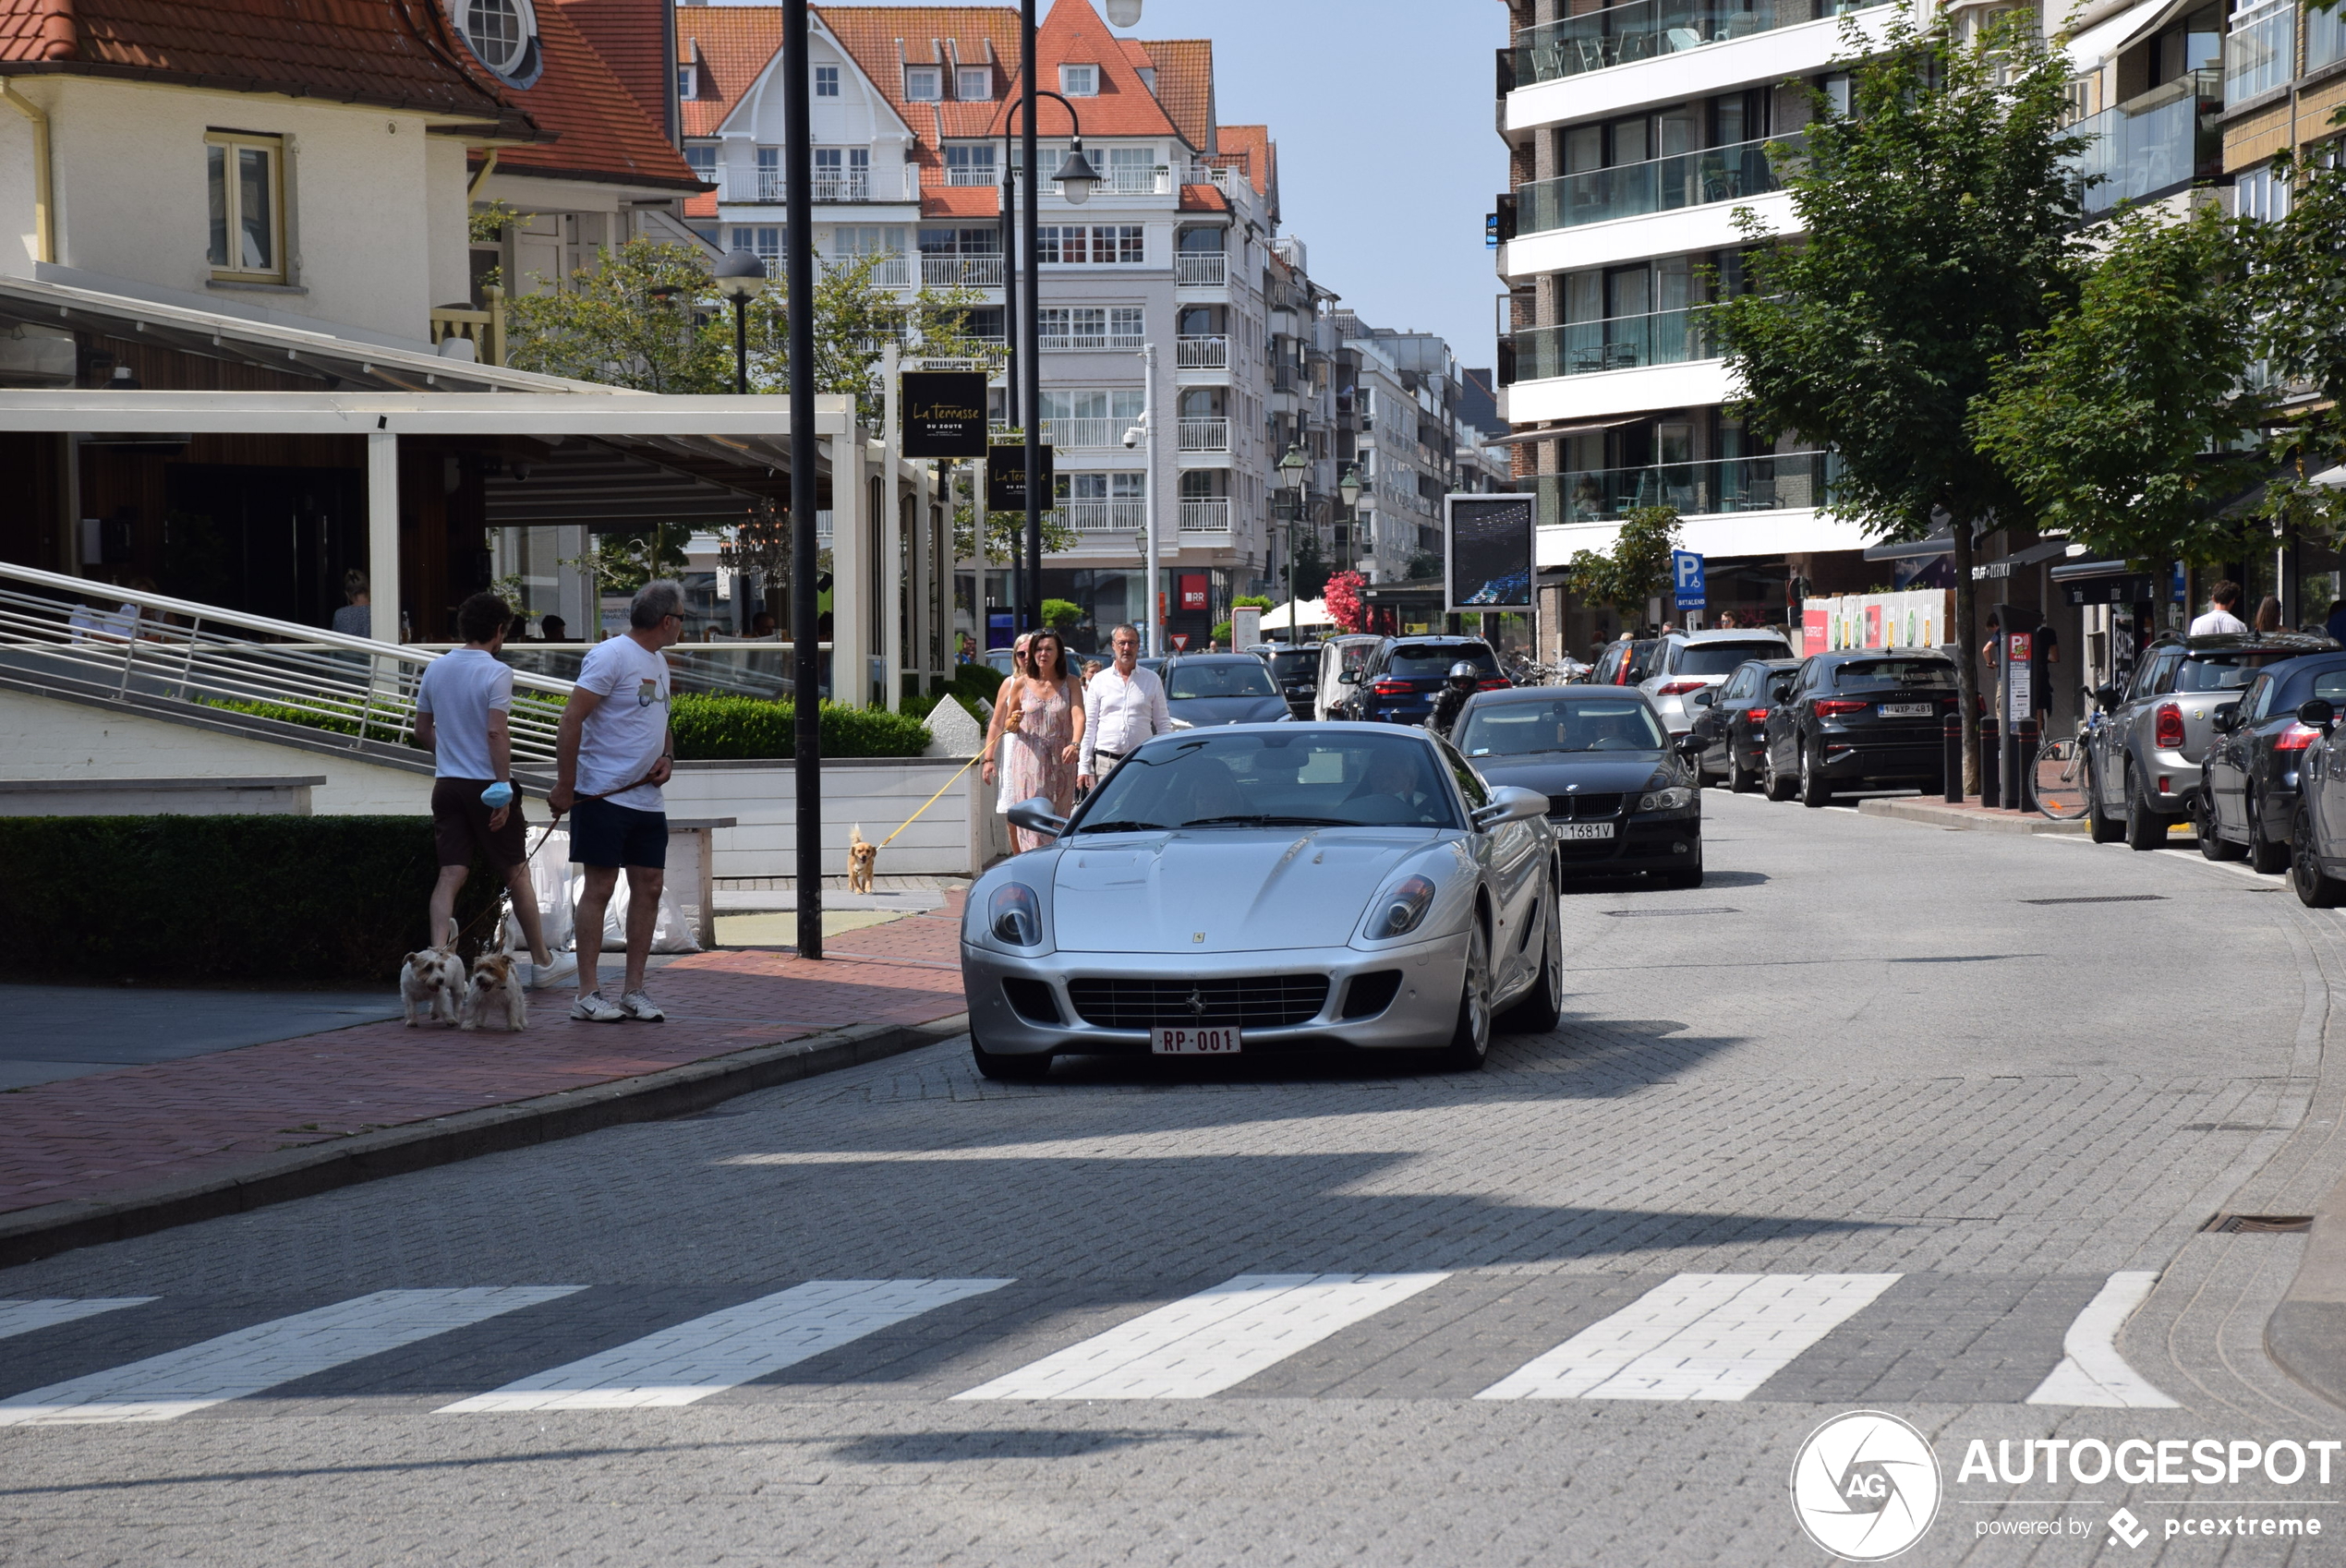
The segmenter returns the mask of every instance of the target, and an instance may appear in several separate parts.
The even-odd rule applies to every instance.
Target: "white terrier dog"
[[[510,950],[476,959],[473,966],[462,1029],[469,1031],[484,1025],[517,1032],[526,1026],[526,995],[515,954]]]
[[[443,945],[407,954],[403,969],[400,983],[405,1026],[414,1027],[426,1020],[453,1025],[458,1021],[457,1000],[466,984],[465,967],[453,949],[458,936],[456,923],[452,917]]]

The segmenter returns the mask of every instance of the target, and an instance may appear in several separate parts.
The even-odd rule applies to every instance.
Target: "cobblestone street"
[[[0,1562],[1630,1563],[1820,1562],[1785,1498],[1803,1437],[1845,1410],[1886,1410],[1929,1436],[1943,1475],[1936,1526],[1902,1562],[2319,1562],[2346,1560],[2346,1422],[2269,1357],[2264,1335],[2304,1255],[2305,1236],[2204,1230],[2217,1213],[2313,1214],[2346,1171],[2346,1073],[2328,1042],[2346,924],[2237,867],[2059,838],[1967,832],[1709,792],[1709,881],[1697,891],[1598,888],[1566,894],[1566,1017],[1552,1034],[1504,1037],[1483,1074],[1396,1073],[1383,1063],[1063,1063],[1038,1086],[980,1080],[961,1040],[731,1101],[717,1110],[461,1163],[0,1271]],[[2232,1473],[2131,1484],[2016,1470],[2044,1446],[2220,1439]],[[2320,1471],[2241,1473],[2239,1442],[2311,1444]],[[2273,1514],[2319,1521],[2319,1538],[2257,1534]],[[2210,1539],[2170,1521],[2250,1520]],[[1977,1438],[2003,1471],[1965,1464]]]

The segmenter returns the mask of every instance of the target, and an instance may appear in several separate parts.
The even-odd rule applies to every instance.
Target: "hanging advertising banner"
[[[1179,609],[1185,612],[1207,610],[1209,604],[1209,577],[1205,573],[1179,574]]]
[[[1533,606],[1535,525],[1533,497],[1513,495],[1452,495],[1445,498],[1445,582],[1448,612],[1530,611]]]
[[[995,444],[986,452],[987,511],[1023,513],[1026,508],[1023,447],[1016,444]],[[1054,449],[1047,444],[1038,448],[1044,508],[1052,507],[1055,491]]]
[[[901,377],[902,456],[924,459],[964,459],[988,456],[987,381],[984,373],[955,371],[904,372]]]

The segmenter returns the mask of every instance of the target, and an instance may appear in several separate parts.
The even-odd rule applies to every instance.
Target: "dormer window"
[[[449,0],[450,13],[467,47],[491,71],[514,85],[526,87],[536,80],[541,66],[537,23],[531,0]]]
[[[936,66],[906,66],[904,74],[906,101],[913,103],[927,103],[939,102],[943,99],[942,70]]]
[[[835,66],[816,66],[813,71],[816,97],[836,99],[840,96],[840,69]]]
[[[680,100],[690,101],[698,99],[698,70],[695,64],[686,63],[679,66],[677,76],[677,93]]]
[[[1087,98],[1099,95],[1099,67],[1094,64],[1064,64],[1059,67],[1060,90],[1069,98]]]
[[[988,66],[962,66],[957,70],[956,97],[962,102],[991,102],[994,96],[993,73]]]

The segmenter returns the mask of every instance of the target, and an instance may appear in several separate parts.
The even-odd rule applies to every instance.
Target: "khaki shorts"
[[[491,867],[502,872],[527,859],[523,800],[517,791],[502,827],[492,832],[489,826],[491,810],[480,797],[495,781],[445,778],[436,779],[430,800],[439,865],[471,865],[476,850],[486,855]]]

